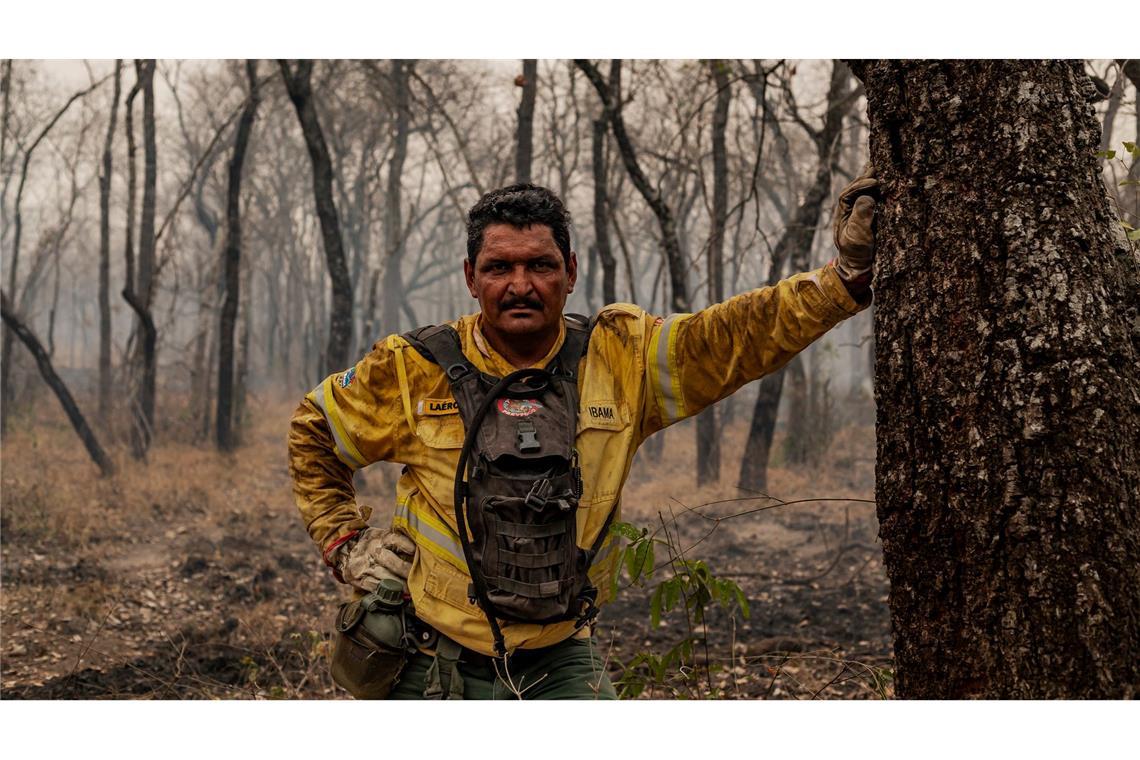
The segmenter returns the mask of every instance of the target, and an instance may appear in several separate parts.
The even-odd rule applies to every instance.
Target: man
[[[465,420],[474,420],[465,392],[452,393],[459,363],[490,383],[524,369],[568,364],[577,428],[570,433],[577,484],[560,504],[571,511],[570,526],[585,575],[604,595],[617,555],[608,534],[635,451],[649,435],[697,412],[747,383],[776,370],[831,327],[869,305],[875,180],[868,170],[841,193],[833,230],[839,258],[826,266],[738,296],[698,312],[657,318],[630,304],[608,305],[598,314],[585,339],[580,324],[564,320],[563,307],[577,280],[577,258],[570,246],[568,213],[553,192],[533,185],[516,185],[487,193],[469,212],[465,279],[481,311],[452,322],[461,354],[444,361],[412,334],[383,338],[356,366],[326,379],[306,397],[294,417],[290,437],[290,461],[296,499],[310,534],[339,579],[362,592],[372,592],[383,578],[405,582],[419,640],[430,643],[409,656],[389,698],[505,698],[615,698],[615,694],[590,634],[592,595],[560,619],[506,612],[491,600],[495,578],[486,578],[484,554],[471,571],[478,525],[463,494],[481,465],[457,473],[457,465],[481,439],[465,435]],[[391,529],[368,527],[369,510],[355,505],[352,471],[380,460],[403,463]],[[489,406],[494,423],[518,426],[518,450],[501,461],[517,462],[527,447],[538,448],[534,426],[512,419],[558,403],[519,399],[518,394]],[[549,553],[515,560],[519,567],[548,564]],[[566,361],[572,335],[583,354]],[[514,583],[525,590],[540,584]]]

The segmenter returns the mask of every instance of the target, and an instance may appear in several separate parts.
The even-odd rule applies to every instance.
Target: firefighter
[[[527,183],[488,192],[469,212],[465,280],[480,312],[459,318],[446,329],[457,350],[446,362],[432,352],[413,333],[382,338],[355,366],[327,378],[306,396],[292,419],[289,451],[295,498],[308,531],[337,579],[356,588],[358,598],[385,581],[405,591],[405,644],[394,681],[368,694],[399,698],[616,698],[591,634],[592,611],[605,600],[618,555],[608,529],[619,512],[620,495],[636,449],[648,436],[698,412],[749,382],[777,370],[818,337],[870,304],[875,180],[869,168],[839,195],[834,224],[837,258],[825,266],[737,296],[695,313],[656,317],[631,304],[606,305],[586,329],[562,313],[577,280],[577,258],[570,245],[568,213],[555,193]],[[528,618],[527,582],[495,579],[512,573],[487,566],[490,548],[479,549],[478,529],[487,530],[456,485],[460,457],[478,456],[479,436],[465,436],[471,401],[452,384],[461,364],[489,383],[527,368],[561,367],[548,376],[571,379],[570,392],[530,400],[504,397],[486,404],[496,425],[514,425],[521,442],[535,436],[525,417],[569,398],[575,409],[569,422],[574,485],[548,501],[571,515],[564,528],[579,553],[557,568],[564,576],[582,575],[570,585],[577,594],[562,620],[543,612]],[[354,471],[380,460],[403,464],[391,526],[369,527],[370,508],[356,505],[352,481]],[[557,563],[552,550],[515,564],[523,568]],[[364,613],[342,615],[345,630]],[[509,613],[506,601],[522,599],[521,606]]]

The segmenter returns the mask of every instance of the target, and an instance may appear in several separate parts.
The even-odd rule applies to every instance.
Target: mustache
[[[543,304],[539,299],[523,298],[513,298],[505,300],[500,303],[500,308],[504,311],[516,308],[527,308],[541,311],[543,308]]]

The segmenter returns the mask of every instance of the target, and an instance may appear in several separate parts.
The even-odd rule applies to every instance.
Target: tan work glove
[[[834,241],[839,253],[836,264],[836,268],[842,279],[851,282],[871,272],[874,255],[874,238],[872,226],[876,202],[874,197],[878,191],[878,181],[869,162],[858,177],[840,192],[834,216]]]
[[[406,534],[369,527],[337,548],[334,560],[336,568],[345,582],[366,592],[375,591],[380,581],[386,578],[396,579],[405,585],[415,551],[415,543]]]

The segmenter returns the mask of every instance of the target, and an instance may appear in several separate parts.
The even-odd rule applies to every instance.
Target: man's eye
[[[538,261],[531,264],[532,268],[536,271],[543,272],[547,272],[553,270],[553,266],[550,262],[544,261]]]

